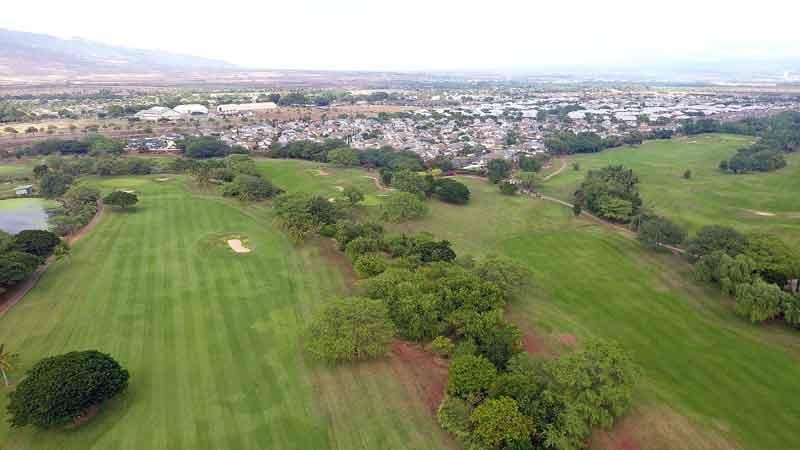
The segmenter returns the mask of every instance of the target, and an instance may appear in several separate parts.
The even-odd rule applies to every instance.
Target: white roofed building
[[[232,104],[217,105],[217,112],[220,114],[237,114],[259,112],[271,110],[277,108],[277,105],[273,102],[262,102],[260,103]]]
[[[174,110],[166,107],[157,106],[137,112],[134,116],[141,120],[152,121],[157,121],[162,119],[171,120],[176,120],[182,118],[182,115]]]
[[[184,105],[179,105],[174,108],[175,111],[181,114],[186,115],[207,115],[209,111],[204,105],[198,104],[188,104]]]

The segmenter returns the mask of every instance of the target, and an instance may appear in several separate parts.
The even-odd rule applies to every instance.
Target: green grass
[[[458,253],[479,256],[493,253],[502,254],[522,262],[533,271],[533,285],[523,298],[511,305],[510,315],[527,330],[551,340],[562,334],[574,334],[580,339],[592,336],[615,339],[629,349],[645,374],[636,394],[636,405],[665,405],[690,417],[702,426],[711,427],[752,449],[781,449],[794,447],[799,435],[795,423],[800,414],[800,407],[791,393],[795,391],[800,374],[800,335],[781,325],[755,326],[733,315],[729,301],[710,286],[700,286],[691,279],[688,264],[673,255],[648,251],[632,240],[595,223],[573,217],[570,208],[526,197],[499,196],[496,186],[465,178],[474,196],[468,206],[435,205],[433,215],[422,221],[397,227],[397,231],[430,231],[453,242]]]
[[[0,320],[0,341],[21,355],[21,369],[27,369],[39,358],[72,350],[95,349],[110,353],[132,372],[130,388],[123,396],[104,406],[97,418],[76,430],[39,431],[31,428],[10,430],[4,420],[0,426],[0,448],[27,449],[299,449],[445,448],[453,445],[418,398],[410,395],[396,377],[399,370],[387,360],[349,367],[329,368],[307,361],[301,350],[301,334],[312,312],[328,298],[348,291],[345,262],[318,242],[295,248],[272,225],[271,212],[265,204],[247,206],[192,191],[181,176],[159,183],[156,177],[89,179],[104,190],[133,188],[141,200],[133,212],[109,211],[96,229],[76,245],[69,257],[53,264],[32,292]],[[245,236],[252,253],[234,255],[223,241],[230,235]],[[6,397],[1,396],[0,408],[5,408]]]
[[[669,140],[649,141],[638,147],[613,149],[590,155],[573,156],[569,160],[580,162],[580,171],[574,171],[571,166],[545,183],[542,189],[544,193],[568,200],[588,170],[612,164],[621,164],[632,169],[639,176],[641,192],[645,206],[686,226],[693,232],[703,225],[714,224],[731,225],[743,231],[766,230],[779,235],[800,249],[800,201],[797,196],[800,191],[800,154],[787,155],[788,166],[775,172],[738,175],[724,174],[717,169],[719,162],[732,156],[737,149],[747,145],[753,138],[733,135],[711,134]],[[692,179],[686,180],[682,176],[686,169],[692,170]],[[771,213],[775,216],[757,216],[756,211]]]
[[[290,192],[305,192],[322,195],[327,198],[343,199],[341,191],[345,186],[354,186],[366,194],[362,205],[371,206],[379,204],[380,194],[374,184],[373,180],[368,177],[378,177],[378,172],[369,173],[361,169],[349,168],[338,168],[331,165],[300,160],[289,160],[259,159],[257,164],[262,175],[269,179],[280,188]]]

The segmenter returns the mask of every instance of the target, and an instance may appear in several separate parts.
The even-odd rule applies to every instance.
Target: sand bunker
[[[156,181],[163,182],[167,181],[171,178],[160,178],[156,179]]]
[[[340,186],[336,185],[338,186],[334,186],[336,190],[342,192],[344,191],[344,187]]]
[[[121,191],[126,193],[131,194],[135,193],[135,191],[134,190],[126,189],[121,189]]]
[[[776,214],[769,212],[760,211],[754,210],[745,210],[755,215],[768,217],[772,217],[776,215]]]
[[[326,176],[331,174],[324,169],[317,169],[316,171],[318,176]]]
[[[248,248],[243,246],[242,241],[239,239],[231,239],[227,240],[227,242],[230,247],[234,252],[239,253],[249,253],[251,250]]]

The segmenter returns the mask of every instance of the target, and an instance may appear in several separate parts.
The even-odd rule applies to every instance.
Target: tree
[[[528,172],[539,172],[543,166],[543,162],[541,159],[524,155],[521,155],[518,160],[518,164],[521,171]]]
[[[502,195],[514,195],[518,192],[518,187],[515,183],[507,182],[509,181],[504,181],[499,184],[499,189]]]
[[[129,207],[134,205],[138,202],[138,198],[136,194],[124,191],[118,190],[110,193],[103,198],[103,203],[122,208],[123,210]]]
[[[10,415],[10,422],[13,427],[22,427],[30,424],[43,428],[58,426],[77,418],[89,408],[112,398],[126,389],[130,373],[109,355],[93,350],[88,351],[73,352],[43,359],[34,365],[17,387],[9,396],[8,411]]]
[[[223,196],[228,196],[237,197],[241,200],[246,201],[251,200],[256,201],[272,197],[281,191],[269,181],[260,176],[249,175],[243,174],[239,174],[234,177],[233,181],[225,185],[223,189]]]
[[[537,173],[531,172],[519,172],[516,177],[519,182],[520,187],[525,190],[529,191],[533,191],[541,182],[540,178]]]
[[[433,193],[442,201],[455,204],[466,204],[470,198],[470,192],[467,186],[456,180],[450,178],[438,179],[434,184]]]
[[[401,170],[394,173],[391,180],[391,186],[400,191],[410,193],[415,195],[421,199],[426,197],[428,190],[428,186],[423,176],[417,174],[408,170]]]
[[[574,195],[574,203],[596,214],[608,219],[620,222],[627,223],[635,216],[639,214],[642,203],[637,186],[639,181],[637,176],[630,170],[618,164],[618,166],[610,166],[597,170],[590,170]]]
[[[788,280],[800,277],[800,256],[782,240],[776,236],[765,233],[753,233],[746,236],[747,243],[743,253],[753,260],[755,271],[766,281],[783,287]]]
[[[14,237],[9,249],[21,252],[29,253],[38,257],[44,259],[52,255],[53,251],[60,241],[59,237],[50,231],[42,230],[23,230],[14,236]]]
[[[478,406],[471,415],[469,420],[473,428],[472,437],[482,446],[479,448],[493,449],[512,448],[512,446],[527,442],[530,449],[530,436],[534,431],[534,427],[530,418],[523,415],[520,411],[516,401],[511,398],[505,396],[494,399],[490,399]]]
[[[359,189],[351,185],[347,185],[349,186],[345,186],[342,193],[349,203],[353,206],[360,202],[364,200],[365,196],[363,192]]]
[[[739,315],[747,318],[754,323],[760,322],[777,317],[780,313],[783,304],[791,294],[783,292],[777,285],[769,284],[758,278],[752,283],[743,283],[736,286],[735,291],[735,300],[734,311]]]
[[[49,198],[55,198],[64,194],[67,190],[72,180],[70,177],[61,172],[53,172],[49,171],[44,173],[39,180],[39,190],[44,197]]]
[[[368,253],[357,257],[353,266],[357,274],[362,278],[367,278],[375,276],[385,271],[387,266],[385,261],[380,256],[373,253]]]
[[[510,163],[503,159],[491,159],[487,164],[487,175],[490,182],[495,184],[504,179],[508,178],[511,172],[512,167]]]
[[[688,169],[683,173],[683,178],[689,180],[687,179],[691,179],[692,175],[692,171]]]
[[[665,218],[661,217],[647,217],[639,225],[638,234],[638,238],[646,247],[655,248],[663,244],[670,245],[678,245],[685,241],[687,234],[686,230],[680,226]]]
[[[402,222],[419,218],[428,214],[428,206],[416,195],[406,192],[397,192],[388,197],[382,206],[381,213],[382,220],[393,222]]]
[[[709,225],[701,228],[694,237],[688,241],[687,251],[691,258],[695,260],[714,251],[720,250],[733,257],[743,252],[747,244],[747,240],[745,236],[730,227],[718,225]]]
[[[0,343],[0,375],[2,375],[6,387],[9,387],[8,377],[7,373],[15,369],[14,363],[18,357],[18,355],[5,351],[5,345]]]
[[[471,355],[467,354],[456,357],[451,364],[448,374],[447,394],[475,403],[483,398],[497,377],[497,371],[495,367],[489,360],[482,356]]]
[[[360,159],[358,151],[349,147],[341,147],[330,150],[327,155],[328,161],[337,166],[343,167],[358,166],[360,163]]]
[[[314,357],[330,363],[365,360],[386,354],[389,341],[394,334],[394,327],[389,319],[386,307],[381,301],[358,297],[350,297],[331,300],[325,304],[312,320],[308,333],[307,349]]]
[[[185,156],[192,158],[204,158],[219,157],[227,155],[231,150],[229,146],[217,138],[209,136],[203,136],[199,137],[190,137],[179,143],[178,147],[182,149]]]
[[[0,254],[0,288],[5,288],[13,285],[25,279],[33,273],[41,262],[41,258],[31,253],[16,251],[11,251]]]

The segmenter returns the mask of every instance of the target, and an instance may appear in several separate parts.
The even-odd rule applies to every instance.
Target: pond
[[[0,200],[0,230],[13,234],[26,229],[47,229],[48,211],[58,206],[56,202],[37,198],[20,198],[14,199]]]

